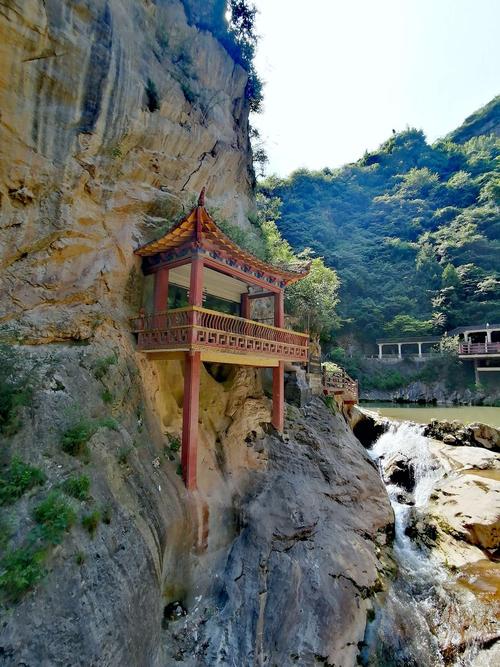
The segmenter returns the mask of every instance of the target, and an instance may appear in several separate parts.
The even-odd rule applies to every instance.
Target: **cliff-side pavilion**
[[[284,290],[286,286],[304,277],[308,272],[298,273],[278,268],[263,261],[242,249],[221,231],[205,208],[205,194],[203,189],[196,207],[161,237],[142,246],[134,252],[142,258],[142,269],[145,276],[152,275],[154,279],[148,312],[144,309],[133,321],[133,330],[137,338],[137,349],[155,359],[182,359],[184,363],[184,386],[181,463],[184,481],[188,489],[196,489],[200,374],[202,361],[273,368],[272,424],[280,432],[284,424],[284,365],[286,361],[303,363],[307,362],[309,335],[285,329],[284,308]],[[252,300],[270,297],[274,300],[274,325],[251,319]]]

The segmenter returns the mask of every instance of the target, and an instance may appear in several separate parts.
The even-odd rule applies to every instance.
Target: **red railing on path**
[[[322,375],[323,393],[326,395],[336,394],[341,395],[344,401],[353,402],[358,403],[359,394],[359,389],[357,380],[353,380],[343,369],[329,371],[323,368]]]
[[[462,355],[493,354],[500,354],[500,342],[496,342],[474,343],[467,342],[465,343],[460,343],[459,348],[459,354]]]
[[[137,346],[140,351],[164,350],[213,348],[223,351],[252,354],[296,361],[307,362],[309,336],[243,318],[195,306],[191,306],[158,313],[140,315],[132,320],[132,331],[137,334]]]

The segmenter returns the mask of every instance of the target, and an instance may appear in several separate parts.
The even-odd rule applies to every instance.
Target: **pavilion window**
[[[178,308],[182,308],[187,306],[189,302],[188,289],[180,286],[174,285],[170,285],[168,299],[168,306],[169,310]]]

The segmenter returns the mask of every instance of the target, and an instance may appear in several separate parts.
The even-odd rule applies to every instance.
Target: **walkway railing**
[[[474,343],[467,342],[465,343],[460,343],[459,348],[459,354],[462,355],[495,354],[500,354],[500,342],[496,342]]]
[[[345,370],[341,369],[330,371],[323,369],[322,374],[323,393],[326,395],[330,395],[334,394],[341,395],[344,401],[358,403],[359,394],[359,389],[357,380],[353,380],[346,372]]]
[[[223,352],[244,353],[296,361],[307,362],[309,336],[307,335],[196,306],[185,307],[153,314],[142,314],[132,320],[132,331],[137,334],[137,349],[145,351],[191,350],[216,349]]]

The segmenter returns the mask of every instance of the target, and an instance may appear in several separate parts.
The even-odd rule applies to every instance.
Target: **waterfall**
[[[398,568],[398,572],[388,591],[380,601],[373,620],[368,624],[362,656],[362,664],[372,667],[433,667],[441,665],[472,666],[478,654],[478,648],[474,640],[474,628],[479,629],[487,611],[471,594],[457,586],[455,577],[432,555],[431,551],[414,543],[407,533],[413,517],[421,515],[425,510],[434,486],[445,473],[431,453],[428,440],[423,434],[423,427],[409,422],[390,424],[389,429],[378,438],[369,453],[377,463],[388,492],[395,515],[394,555]],[[387,480],[388,467],[396,460],[404,461],[411,471],[411,491]]]

